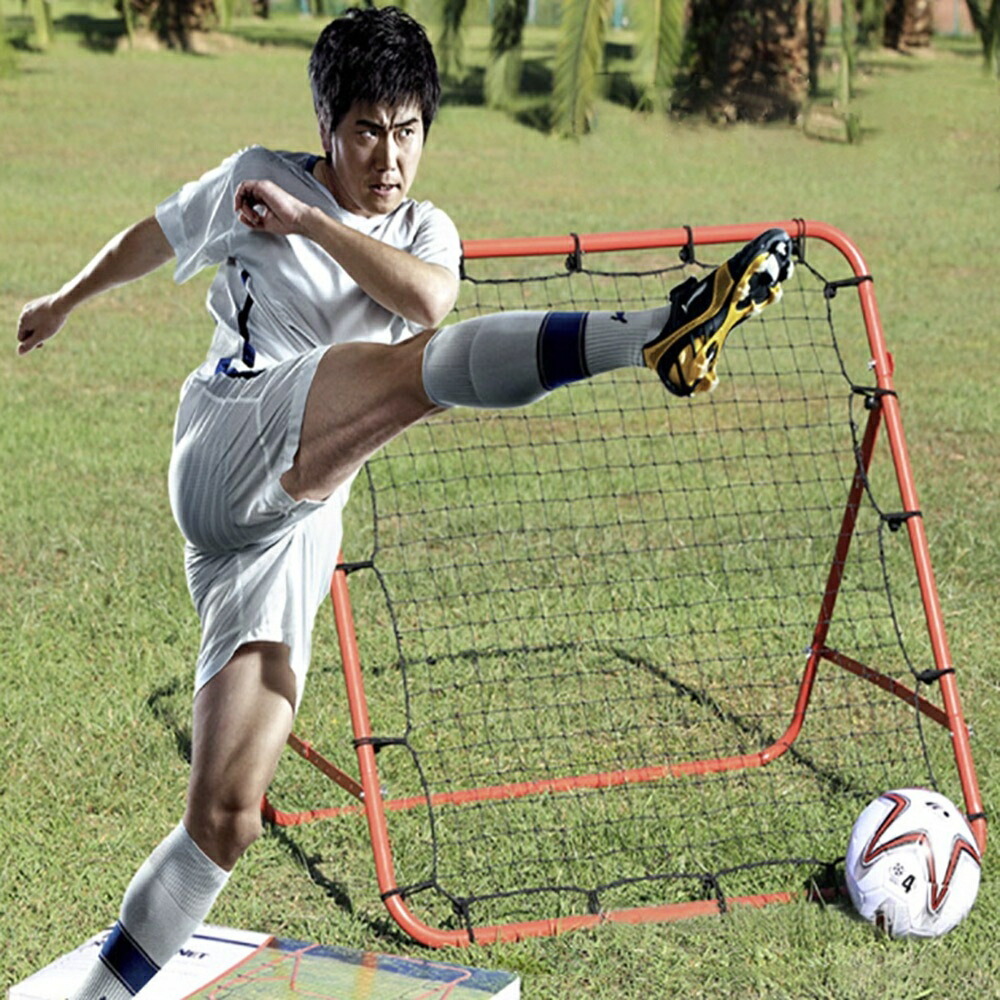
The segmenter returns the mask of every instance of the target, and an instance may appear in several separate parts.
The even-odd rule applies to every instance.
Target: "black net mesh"
[[[804,727],[791,749],[764,767],[664,778],[663,766],[759,753],[781,739],[793,716],[871,401],[867,340],[855,290],[833,288],[815,266],[799,265],[782,301],[733,333],[721,358],[719,390],[687,401],[670,397],[648,370],[616,372],[557,391],[541,403],[518,411],[453,411],[412,429],[368,464],[348,509],[345,557],[375,566],[351,575],[350,584],[374,732],[395,742],[379,752],[379,767],[388,800],[417,796],[423,805],[388,813],[398,881],[416,915],[436,927],[484,925],[728,895],[799,889],[830,870],[845,849],[851,824],[865,803],[887,787],[936,781],[934,769],[947,759],[947,738],[907,704],[829,662],[821,663]],[[900,505],[890,457],[876,452],[826,644],[913,687],[912,669],[930,666],[906,533],[887,531],[884,513]],[[512,308],[629,309],[657,306],[685,275],[672,250],[611,257],[598,268],[531,276],[539,262],[470,262],[458,316]],[[482,787],[501,790],[457,806],[433,797]],[[564,788],[559,781],[583,774],[593,787]],[[514,795],[537,781],[547,783],[536,794]],[[655,781],[624,781],[644,768]]]

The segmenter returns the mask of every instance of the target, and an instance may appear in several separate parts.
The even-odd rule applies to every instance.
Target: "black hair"
[[[436,114],[440,99],[440,85],[437,67],[431,44],[424,30],[412,17],[395,7],[371,8],[351,8],[325,27],[314,46],[309,63],[309,74],[317,118],[322,136],[331,135],[355,102],[396,107],[412,102],[420,107],[425,137]]]

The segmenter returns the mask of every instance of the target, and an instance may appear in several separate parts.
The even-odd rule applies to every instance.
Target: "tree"
[[[42,49],[47,49],[51,43],[52,35],[52,17],[50,3],[46,0],[30,0],[30,5],[35,31],[35,44]]]
[[[143,24],[149,27],[167,47],[190,52],[192,45],[192,32],[204,31],[217,26],[219,20],[214,0],[119,0],[130,36],[135,24]]]
[[[931,0],[886,0],[883,36],[884,44],[890,48],[903,51],[909,49],[930,47],[933,36],[933,5]]]
[[[561,27],[554,74],[553,101],[553,127],[564,135],[580,135],[591,127],[604,55],[604,48],[614,0],[563,0]],[[638,87],[644,107],[665,107],[682,50],[686,0],[639,0],[633,4],[640,40]],[[520,76],[522,39],[528,11],[528,0],[494,0],[492,33],[484,86],[486,102],[495,107],[507,106],[517,90]],[[461,68],[461,30],[469,0],[441,0],[442,31],[436,46],[444,74],[449,75]]]
[[[683,66],[686,88],[682,107],[708,110],[719,118],[761,121],[796,117],[807,94],[811,72],[814,78],[817,60],[810,61],[810,39],[815,42],[826,21],[827,0],[634,0],[632,5],[639,45],[636,80],[640,106],[649,109],[667,108],[673,100],[678,69]],[[555,63],[552,105],[552,127],[563,135],[580,135],[591,128],[601,77],[606,41],[614,0],[563,0],[561,27]],[[486,80],[487,101],[497,107],[509,103],[519,76],[521,39],[527,11],[527,0],[494,0],[494,22]],[[440,0],[444,28],[437,47],[446,73],[460,63],[461,26],[468,0]]]
[[[494,11],[489,55],[484,82],[484,94],[487,105],[496,108],[508,107],[519,89],[521,72],[521,60],[523,33],[528,11],[528,0],[496,0]]]
[[[665,109],[669,104],[678,70],[682,61],[688,16],[687,3],[674,0],[653,0],[648,4],[640,4],[637,21],[640,27],[639,81],[643,91],[642,96],[643,104],[653,109]]]
[[[862,46],[869,46],[881,43],[885,16],[886,0],[854,0],[857,12],[857,36],[858,44]]]
[[[580,135],[591,127],[607,32],[613,4],[611,0],[564,0],[561,29],[555,64],[553,102],[553,125],[563,135]],[[667,105],[683,47],[686,1],[682,0],[648,0],[634,5],[639,42],[639,87],[642,105],[648,108],[662,108]]]
[[[987,66],[1000,77],[1000,0],[966,0],[972,22],[980,37]]]
[[[796,118],[807,95],[810,75],[808,2],[802,0],[692,0],[688,40],[688,57],[683,103],[690,109],[705,109],[714,117],[728,121],[745,120],[758,122]]]
[[[441,11],[442,31],[436,46],[443,76],[453,76],[462,68],[462,25],[469,0],[441,0]]]
[[[17,60],[9,39],[6,22],[1,8],[0,10],[0,79],[14,75],[17,70]]]
[[[597,78],[602,58],[604,42],[611,10],[611,0],[566,0],[563,7],[561,29],[556,54],[553,98],[554,126],[563,135],[579,135],[589,131],[592,124]]]

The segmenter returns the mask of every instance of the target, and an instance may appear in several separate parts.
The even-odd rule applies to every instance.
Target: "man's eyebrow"
[[[407,120],[399,122],[394,122],[387,126],[387,125],[371,120],[363,118],[356,119],[355,123],[356,127],[364,127],[373,129],[379,131],[385,131],[390,128],[395,129],[407,127],[414,125],[420,121],[419,116],[415,116]]]

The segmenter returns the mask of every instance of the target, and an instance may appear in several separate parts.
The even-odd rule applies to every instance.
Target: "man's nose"
[[[381,138],[376,149],[376,160],[375,164],[377,169],[386,170],[391,169],[395,164],[399,149],[398,144],[392,134],[387,132]]]

